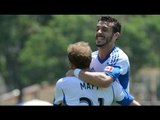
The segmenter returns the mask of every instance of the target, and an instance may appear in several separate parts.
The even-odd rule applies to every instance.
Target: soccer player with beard
[[[110,86],[112,82],[117,81],[121,84],[124,89],[129,93],[130,65],[129,59],[127,55],[118,47],[115,44],[120,35],[121,30],[121,26],[120,22],[116,19],[110,16],[102,16],[98,21],[96,28],[96,40],[95,42],[98,49],[98,50],[92,53],[92,60],[90,66],[90,70],[93,72],[85,71],[80,69],[70,70],[66,73],[66,76],[70,76],[74,75],[80,79],[86,82],[99,87],[106,87]]]
[[[69,106],[105,106],[110,105],[115,101],[119,104],[124,106],[129,105],[140,106],[139,102],[135,101],[133,96],[132,96],[125,91],[122,87],[118,81],[114,81],[109,87],[105,88],[101,88],[90,84],[86,82],[82,81],[78,78],[74,76],[67,76],[69,77],[64,77],[59,79],[56,84],[54,90],[54,96],[53,105],[56,106],[62,106],[60,105]],[[76,68],[81,69],[87,71],[91,70],[89,69],[90,63],[92,59],[91,55],[92,51],[90,47],[87,42],[82,41],[72,44],[69,45],[67,50],[70,69],[74,69]]]

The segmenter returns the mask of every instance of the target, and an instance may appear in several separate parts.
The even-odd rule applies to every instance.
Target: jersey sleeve
[[[105,74],[109,75],[110,76],[114,79],[114,81],[119,77],[120,73],[120,67],[118,66],[106,66],[104,70]]]
[[[116,49],[111,53],[110,58],[108,62],[105,67],[104,72],[108,75],[114,78],[114,80],[118,78],[120,76],[118,75],[123,75],[127,74],[128,70],[130,69],[130,65],[129,61],[128,56],[121,51]]]
[[[117,79],[119,80],[121,85],[122,85],[125,90],[129,91],[128,85],[129,81],[130,67],[128,59],[119,59],[115,65],[111,64],[108,64],[104,69],[105,74],[112,77],[113,78],[113,82]]]
[[[125,74],[127,73],[130,68],[130,64],[128,58],[127,57],[122,59],[120,59],[117,63],[117,67],[118,65],[121,69],[120,70],[120,74],[124,75]]]
[[[62,87],[62,79],[61,79],[59,80],[58,80],[55,86],[54,92],[54,96],[53,105],[56,106],[60,106],[63,102],[63,96],[64,98]]]
[[[123,89],[123,88],[118,81],[114,81],[116,82],[113,82],[112,87],[113,87],[114,99],[117,103],[123,106],[126,106],[130,104],[134,99],[134,97]]]

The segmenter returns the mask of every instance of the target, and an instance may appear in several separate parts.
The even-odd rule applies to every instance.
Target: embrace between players
[[[69,45],[67,51],[68,55],[68,59],[70,66],[70,70],[66,73],[66,77],[64,77],[58,80],[55,87],[53,105],[56,106],[60,105],[71,106],[104,106],[111,105],[115,102],[121,105],[126,106],[131,105],[140,106],[140,103],[136,101],[130,93],[129,89],[130,69],[130,65],[128,57],[119,47],[115,46],[115,41],[119,38],[121,30],[121,25],[118,20],[112,17],[108,16],[102,16],[98,21],[96,28],[96,40],[95,42],[98,49],[97,51],[92,52],[91,48],[87,42],[82,41],[75,43]]]

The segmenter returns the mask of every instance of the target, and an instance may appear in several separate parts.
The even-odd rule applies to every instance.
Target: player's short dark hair
[[[121,30],[121,24],[117,19],[110,16],[101,16],[101,18],[97,21],[103,21],[110,22],[114,23],[113,28],[113,33],[119,32],[120,34]]]

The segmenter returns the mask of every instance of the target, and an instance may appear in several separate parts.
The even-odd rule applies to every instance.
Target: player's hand
[[[66,76],[74,76],[74,70],[73,69],[69,69],[71,70],[67,71]]]

